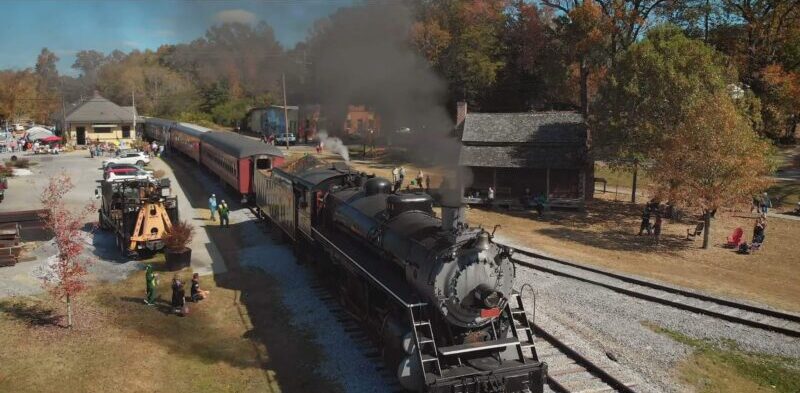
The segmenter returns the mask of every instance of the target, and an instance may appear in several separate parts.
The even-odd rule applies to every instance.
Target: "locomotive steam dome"
[[[391,183],[386,179],[378,177],[374,177],[367,180],[364,184],[365,195],[370,196],[380,194],[387,194],[391,193]]]

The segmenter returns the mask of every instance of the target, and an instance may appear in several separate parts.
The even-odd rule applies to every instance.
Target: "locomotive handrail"
[[[346,258],[371,280],[378,285],[385,291],[406,307],[408,308],[428,305],[425,303],[408,303],[379,280],[342,250],[325,236],[316,229],[312,228],[312,231],[329,245],[335,249]]]

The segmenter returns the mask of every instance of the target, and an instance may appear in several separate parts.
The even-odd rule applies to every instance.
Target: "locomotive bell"
[[[475,247],[481,250],[488,250],[490,247],[490,242],[489,235],[487,232],[483,231],[477,236]]]

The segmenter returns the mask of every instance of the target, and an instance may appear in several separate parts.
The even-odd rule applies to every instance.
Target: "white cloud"
[[[232,23],[253,24],[256,22],[257,18],[255,14],[251,12],[241,9],[230,9],[221,11],[214,15],[214,21],[217,23]]]
[[[141,48],[142,46],[142,44],[136,41],[124,40],[123,42],[122,40],[122,45],[126,47],[133,48]]]
[[[161,37],[170,37],[175,35],[175,31],[167,29],[158,29],[153,32],[153,35]]]

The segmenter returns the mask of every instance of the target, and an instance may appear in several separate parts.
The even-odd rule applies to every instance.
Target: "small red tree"
[[[67,305],[68,327],[72,328],[72,299],[85,288],[84,277],[87,273],[87,267],[93,260],[82,255],[86,235],[83,230],[85,218],[96,209],[91,201],[81,210],[70,209],[63,200],[65,195],[75,187],[70,178],[65,172],[50,178],[48,184],[42,192],[40,199],[45,211],[41,216],[44,225],[53,235],[58,254],[49,259],[46,265],[42,267],[39,274],[44,286],[56,299],[65,300]]]

